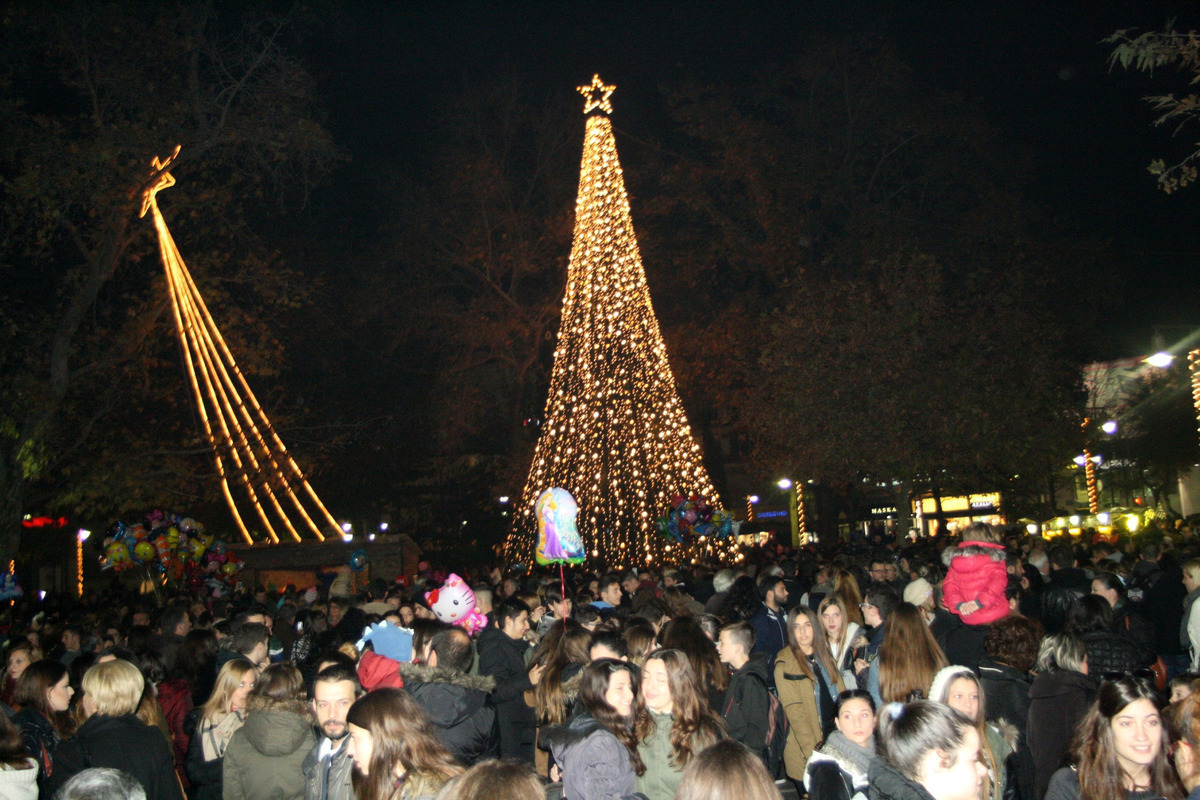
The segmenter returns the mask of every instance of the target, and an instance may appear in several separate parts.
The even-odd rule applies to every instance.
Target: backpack
[[[765,744],[760,756],[770,776],[775,779],[784,777],[784,753],[790,732],[790,723],[775,690],[757,675],[750,675],[767,689],[768,703],[768,712],[766,738]],[[732,708],[733,698],[731,698],[725,712],[726,717]]]

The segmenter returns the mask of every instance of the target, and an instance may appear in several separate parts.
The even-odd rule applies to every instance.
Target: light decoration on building
[[[570,492],[581,507],[577,525],[588,551],[614,565],[689,560],[695,551],[722,558],[734,549],[733,537],[721,540],[701,536],[682,547],[655,531],[655,519],[667,514],[676,495],[701,495],[715,506],[720,502],[702,462],[675,385],[662,335],[653,309],[634,230],[610,118],[612,86],[604,85],[596,75],[590,85],[578,87],[585,98],[587,120],[576,209],[575,227],[553,369],[542,429],[505,554],[511,559],[531,560],[537,538],[533,508],[537,497],[547,488],[560,487]]]
[[[1085,476],[1089,510],[1090,514],[1096,514],[1099,509],[1099,498],[1096,471],[1096,462],[1090,448],[1090,440],[1085,445],[1083,452]],[[1082,425],[1086,437],[1090,419],[1084,418]]]
[[[278,526],[296,541],[302,541],[301,530],[310,531],[320,541],[326,538],[321,528],[338,535],[341,531],[274,430],[268,418],[242,374],[188,270],[159,209],[156,198],[158,191],[176,183],[167,168],[180,152],[178,146],[165,162],[156,158],[151,162],[156,176],[144,193],[141,215],[152,212],[173,309],[176,327],[195,403],[213,453],[222,491],[236,524],[247,544],[254,542],[230,484],[238,484],[247,497],[246,502],[272,543],[279,543]]]

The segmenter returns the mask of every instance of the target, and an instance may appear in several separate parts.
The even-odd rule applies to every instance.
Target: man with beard
[[[347,751],[348,731],[346,720],[348,711],[360,694],[360,688],[354,669],[343,665],[333,665],[319,672],[314,682],[312,705],[320,731],[319,740],[302,764],[305,778],[305,800],[356,800],[350,779],[354,761]]]

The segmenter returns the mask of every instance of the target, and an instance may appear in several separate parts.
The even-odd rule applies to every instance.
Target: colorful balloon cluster
[[[696,495],[689,497],[678,495],[673,500],[674,506],[668,516],[658,518],[655,523],[658,532],[680,544],[684,544],[691,536],[710,536],[720,539],[728,537],[733,532],[733,517],[724,510],[710,506],[703,497]]]
[[[197,591],[204,585],[227,588],[245,564],[229,551],[226,543],[207,533],[203,524],[191,518],[156,510],[146,514],[143,521],[130,526],[121,521],[115,522],[103,539],[95,541],[102,554],[101,568],[122,571],[145,565],[175,581],[186,580],[188,591]]]

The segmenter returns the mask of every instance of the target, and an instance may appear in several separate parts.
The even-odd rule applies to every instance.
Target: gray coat
[[[351,777],[353,766],[353,759],[348,753],[348,736],[343,738],[339,747],[333,751],[327,770],[325,761],[317,757],[324,737],[319,737],[317,743],[304,759],[302,766],[305,782],[304,800],[355,800]]]
[[[612,733],[602,727],[586,712],[574,718],[567,726],[543,730],[542,740],[550,749],[563,774],[563,797],[569,800],[626,800],[643,796],[635,793],[636,776],[630,761],[629,751]]]

